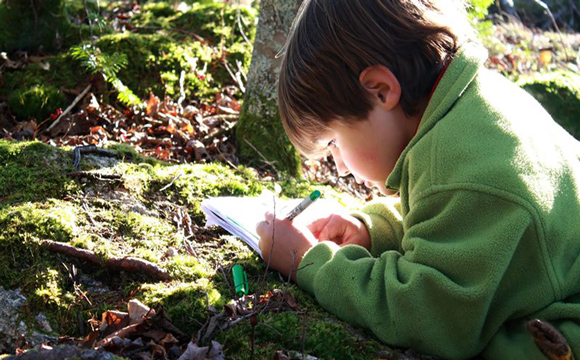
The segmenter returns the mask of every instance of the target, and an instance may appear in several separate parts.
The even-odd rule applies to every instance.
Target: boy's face
[[[320,139],[320,145],[328,147],[334,159],[340,176],[353,175],[358,183],[364,183],[368,187],[376,187],[384,194],[392,194],[385,187],[386,179],[392,171],[398,159],[416,131],[420,118],[406,117],[399,105],[394,110],[388,110],[380,106],[375,106],[370,112],[367,118],[346,125],[337,121],[330,123],[330,129],[323,134]]]

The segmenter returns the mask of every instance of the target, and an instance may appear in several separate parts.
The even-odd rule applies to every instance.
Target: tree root
[[[139,258],[129,257],[110,258],[103,261],[93,252],[89,250],[77,248],[71,245],[65,243],[48,240],[42,240],[42,244],[48,247],[51,251],[59,253],[98,265],[104,264],[107,267],[119,270],[123,270],[133,272],[141,272],[163,281],[169,281],[170,277],[166,270],[162,269],[150,262]]]

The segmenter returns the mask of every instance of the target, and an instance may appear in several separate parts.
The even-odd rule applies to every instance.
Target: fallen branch
[[[105,259],[104,264],[105,266],[113,269],[144,273],[163,281],[169,281],[170,277],[166,270],[162,269],[150,262],[142,259],[131,257],[113,258]],[[65,243],[48,240],[42,240],[41,244],[48,247],[51,251],[59,253],[98,265],[103,264],[103,261],[93,252],[89,250],[77,248],[71,245]]]
[[[56,126],[65,115],[69,113],[76,104],[87,94],[91,87],[90,83],[83,91],[83,92],[76,97],[70,106],[65,109],[62,113],[46,130],[47,132],[49,131]]]

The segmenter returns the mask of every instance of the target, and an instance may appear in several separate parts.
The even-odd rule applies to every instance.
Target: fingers
[[[265,221],[261,221],[263,222],[259,222],[256,226],[256,232],[259,237],[263,239],[263,238],[267,237],[268,234],[271,234],[270,226],[271,222],[269,223]]]
[[[256,233],[262,238],[266,237],[271,230],[271,224],[272,224],[275,217],[273,213],[271,212],[266,212],[264,215],[264,221],[260,222],[256,225]]]
[[[330,217],[324,217],[326,218],[321,218],[314,221],[307,225],[306,226],[309,231],[318,239],[321,232],[326,226],[329,221]]]

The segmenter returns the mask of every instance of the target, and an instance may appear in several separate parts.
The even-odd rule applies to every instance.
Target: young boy
[[[369,329],[385,343],[448,359],[468,359],[479,354],[486,359],[546,359],[525,325],[532,319],[546,320],[565,336],[577,358],[580,354],[580,144],[557,125],[533,98],[504,78],[481,66],[488,54],[473,41],[474,36],[457,1],[423,0],[305,0],[286,45],[279,81],[279,104],[284,127],[294,145],[307,156],[330,150],[340,175],[352,174],[358,182],[377,187],[384,194],[398,193],[399,197],[385,197],[367,205],[358,213],[312,219],[305,228],[269,214],[258,227],[263,255],[273,268],[291,276],[300,287],[313,294],[322,306],[347,321]]]

